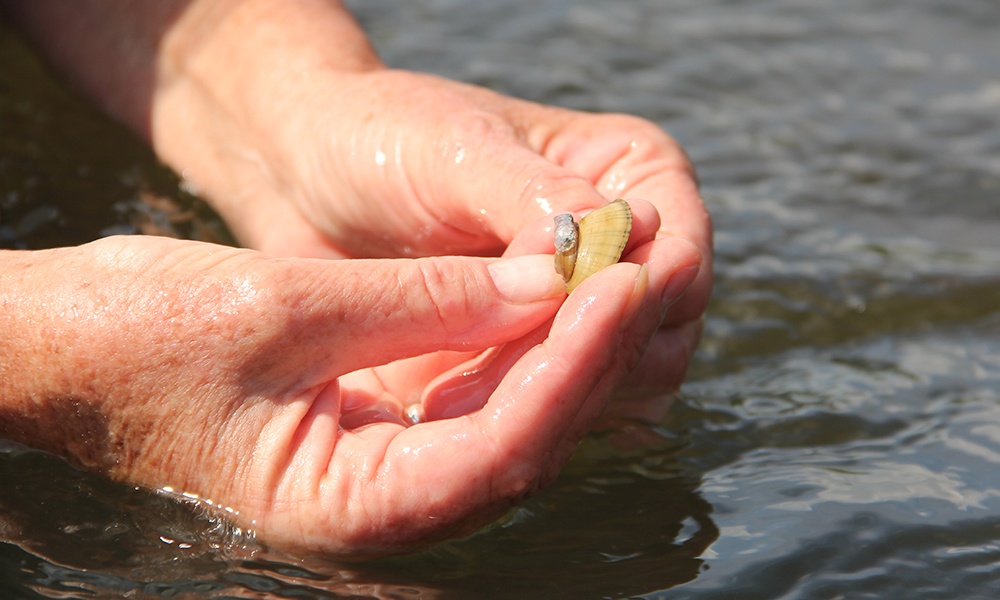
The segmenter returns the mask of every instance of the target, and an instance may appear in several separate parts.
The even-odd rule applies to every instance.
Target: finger
[[[570,113],[559,118],[550,115],[551,108],[535,122],[531,143],[542,149],[549,160],[566,167],[592,181],[597,191],[607,197],[638,197],[646,199],[655,206],[661,218],[660,237],[679,237],[689,240],[697,246],[702,256],[702,269],[683,300],[673,307],[664,324],[669,326],[697,319],[704,312],[709,299],[712,281],[713,241],[711,219],[698,190],[698,182],[693,164],[680,146],[658,126],[648,121],[628,115]]]
[[[592,181],[599,193],[609,197],[641,197],[653,203],[662,215],[662,233],[690,239],[704,251],[711,246],[711,229],[706,221],[707,213],[698,191],[697,177],[693,164],[680,146],[656,124],[633,116],[617,114],[593,114],[571,113],[567,118],[540,120],[536,125],[535,144],[544,149],[544,155],[553,162],[564,166]]]
[[[397,394],[404,406],[415,407],[412,415],[420,420],[435,420],[473,412],[483,406],[510,366],[527,348],[505,347],[498,352],[478,353],[436,353],[431,357],[436,367],[429,369],[424,356],[376,368],[386,389]],[[507,249],[505,256],[539,252],[552,252],[552,221],[550,217],[543,217],[521,232]],[[659,217],[654,207],[644,200],[630,200],[633,216],[633,229],[624,252],[629,253],[635,248],[654,239],[659,226]],[[540,335],[532,345],[543,339],[548,326],[544,326]],[[431,371],[440,374],[429,379],[425,375]],[[414,397],[414,390],[421,390],[425,392]]]
[[[438,188],[433,191],[433,197],[450,199],[451,210],[446,220],[464,230],[481,234],[488,232],[506,244],[531,222],[556,213],[575,212],[596,208],[620,196],[605,196],[594,187],[595,177],[568,166],[546,151],[545,145],[562,123],[581,114],[505,97],[493,96],[490,104],[492,111],[477,110],[453,116],[452,143],[463,149],[460,167],[439,163],[448,170],[440,174]]]
[[[291,325],[288,344],[309,355],[311,364],[322,365],[314,377],[329,378],[362,368],[437,350],[464,351],[482,349],[522,336],[552,316],[565,296],[563,282],[551,266],[551,257],[535,255],[502,260],[455,257],[397,260],[308,261],[308,271],[302,261],[288,263],[295,281],[281,292],[284,296],[279,304],[287,308]]]
[[[446,419],[473,413],[484,406],[516,362],[528,351],[544,340],[551,324],[546,322],[524,337],[476,356],[443,373],[428,384],[421,398],[417,415],[421,421]]]
[[[627,261],[646,264],[649,291],[639,314],[635,319],[636,323],[623,343],[623,350],[619,353],[621,357],[633,357],[628,361],[630,370],[645,350],[646,345],[659,326],[666,308],[677,301],[696,274],[701,257],[691,243],[681,239],[650,241],[626,256]],[[527,348],[541,340],[545,330],[526,341],[508,345],[496,352],[477,357],[446,372],[428,385],[421,402],[425,419],[430,420],[447,418],[470,413],[481,408],[515,361]],[[618,377],[609,387],[622,382]]]
[[[665,308],[675,304],[686,292],[687,288],[695,277],[699,266],[700,255],[694,245],[683,239],[659,239],[644,245],[629,255],[626,260],[642,261],[648,269],[649,290],[635,316],[624,330],[612,365],[607,368],[584,407],[576,417],[576,423],[568,431],[561,448],[569,449],[575,446],[590,427],[605,410],[610,397],[624,385],[630,385],[636,369],[644,363],[651,351],[655,353],[664,350],[659,347],[651,347],[659,338],[659,327]],[[671,348],[676,351],[683,352],[683,348]],[[666,340],[667,345],[677,340]]]
[[[701,203],[700,197],[691,195],[687,202],[677,199],[672,202],[660,202],[663,225],[660,232],[663,237],[675,236],[685,238],[697,246],[702,257],[702,266],[696,280],[692,283],[684,297],[670,309],[664,320],[664,326],[672,326],[699,319],[704,313],[710,299],[713,282],[713,246],[711,217]],[[696,190],[691,190],[691,194],[696,194]]]
[[[703,323],[701,319],[670,328],[661,329],[655,333],[641,359],[628,378],[626,384],[627,388],[639,392],[647,391],[660,393],[677,390],[683,381],[701,336]]]
[[[687,323],[677,328],[657,331],[638,364],[625,379],[625,385],[611,388],[612,397],[590,428],[617,431],[620,437],[615,444],[625,444],[629,447],[644,446],[643,433],[651,430],[633,427],[637,423],[660,424],[670,411],[677,397],[677,390],[684,376],[701,333],[701,321]],[[599,394],[605,383],[603,379],[594,393]],[[589,417],[582,411],[578,418]]]
[[[454,352],[440,351],[395,361],[389,364],[377,366],[373,370],[385,389],[399,399],[404,408],[419,403],[423,392],[429,384],[443,373],[447,372],[482,354],[482,351],[462,352]]]
[[[661,218],[660,237],[678,237],[686,239],[696,245],[702,257],[702,268],[682,300],[671,309],[664,322],[664,326],[671,326],[698,319],[704,312],[710,298],[713,276],[713,230],[710,216],[705,207],[698,191],[693,169],[686,160],[671,168],[662,170],[640,181],[629,189],[629,194],[642,197],[650,201],[658,210]]]
[[[642,245],[624,256],[622,260],[649,264],[651,273],[654,277],[654,285],[660,286],[663,294],[660,319],[660,327],[669,327],[700,318],[704,311],[710,294],[711,278],[711,268],[710,255],[707,259],[701,249],[684,237],[659,237],[653,243]],[[658,277],[670,276],[670,281]],[[688,314],[693,314],[692,318],[684,319]]]
[[[614,362],[624,332],[632,323],[649,290],[646,269],[625,264],[609,267],[580,286],[559,312],[546,339],[528,352],[502,382],[486,407],[474,415],[474,419],[498,451],[495,458],[504,469],[497,484],[497,489],[516,494],[533,491],[533,486],[547,481],[532,481],[531,474],[543,473],[552,457],[562,455],[558,446],[570,436],[582,435],[588,425],[575,418],[591,396],[594,388]]]
[[[553,214],[535,220],[528,224],[524,229],[510,244],[503,256],[515,256],[523,254],[552,253],[554,249],[553,242]],[[632,227],[626,247],[622,254],[627,254],[639,246],[654,239],[660,227],[660,217],[655,207],[645,200],[637,199],[627,199],[628,203],[632,212]],[[577,221],[588,213],[591,209],[575,212],[574,216]]]
[[[601,380],[593,393],[596,398],[588,401],[588,407],[581,411],[577,418],[586,421],[591,428],[614,424],[618,419],[640,420],[650,423],[660,423],[672,406],[676,390],[683,378],[700,332],[699,322],[695,322],[675,329],[658,331],[645,349],[636,366],[624,369],[629,373],[622,375],[623,369],[610,369]],[[574,441],[567,439],[567,445]]]
[[[659,303],[655,310],[651,307],[643,313],[650,316],[655,314],[658,319],[657,326],[662,326],[675,307],[683,302],[700,276],[704,263],[700,250],[686,238],[669,237],[656,239],[652,242],[642,245],[625,255],[622,260],[645,264],[649,266],[651,286]]]
[[[468,229],[484,228],[505,243],[509,243],[524,228],[537,219],[565,212],[576,212],[600,207],[609,201],[595,190],[592,183],[578,173],[549,161],[514,138],[506,141],[492,142],[492,148],[477,153],[477,161],[450,182],[452,186],[451,195],[455,202],[453,220],[474,219],[476,223],[465,224]]]

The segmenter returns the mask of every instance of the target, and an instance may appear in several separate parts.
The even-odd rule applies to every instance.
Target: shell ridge
[[[557,253],[557,271],[564,275],[567,282],[567,291],[570,292],[585,279],[594,273],[619,261],[631,232],[632,218],[631,209],[625,201],[619,199],[589,213],[578,224],[578,242],[575,254],[575,264],[571,274],[567,275],[560,270],[559,257]]]

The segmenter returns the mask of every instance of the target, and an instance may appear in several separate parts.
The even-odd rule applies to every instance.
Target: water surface
[[[484,532],[413,556],[359,566],[273,554],[190,507],[77,472],[53,458],[12,446],[0,447],[0,597],[180,596],[195,591],[222,597],[499,598],[995,598],[1000,596],[1000,59],[1000,5],[992,0],[903,0],[820,2],[793,0],[498,0],[491,2],[369,0],[352,2],[380,52],[394,66],[434,72],[531,99],[587,110],[632,112],[658,122],[680,140],[695,161],[717,229],[717,284],[701,348],[676,409],[658,426],[636,424],[588,438],[556,485]],[[44,77],[9,32],[1,33],[0,114],[0,245],[31,248],[76,243],[114,232],[166,233],[202,239],[226,239],[216,220],[131,137]],[[621,439],[644,440],[627,448]]]

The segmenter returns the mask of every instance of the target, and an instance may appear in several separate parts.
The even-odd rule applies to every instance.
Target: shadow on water
[[[705,565],[700,557],[718,536],[709,505],[697,495],[698,480],[685,475],[676,458],[676,448],[644,449],[639,460],[624,466],[605,442],[589,440],[561,478],[547,491],[490,528],[464,540],[445,543],[417,555],[353,564],[283,555],[259,546],[242,532],[193,505],[110,482],[75,469],[54,456],[8,444],[0,449],[0,479],[7,484],[0,498],[0,590],[5,598],[31,597],[29,589],[42,594],[117,594],[175,596],[196,592],[221,597],[234,596],[401,598],[543,598],[626,597],[663,589],[695,579]]]

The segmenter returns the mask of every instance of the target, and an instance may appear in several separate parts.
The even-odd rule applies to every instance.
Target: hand
[[[638,386],[677,387],[696,343],[710,285],[711,230],[708,217],[698,195],[690,163],[673,141],[651,123],[622,115],[591,115],[529,103],[432,76],[388,70],[375,70],[349,76],[331,73],[325,86],[322,72],[311,74],[307,87],[285,86],[286,99],[297,107],[291,114],[257,119],[265,127],[253,137],[266,145],[251,173],[216,183],[214,179],[194,180],[221,198],[240,198],[239,205],[220,202],[221,210],[243,241],[270,254],[347,258],[371,256],[490,255],[552,252],[551,214],[595,208],[616,197],[640,197],[653,204],[644,214],[657,225],[629,249],[637,249],[650,240],[675,244],[688,239],[701,256],[701,275],[677,306],[649,306],[663,324],[631,382]],[[625,256],[625,260],[646,263],[658,277],[674,276],[664,270],[677,261],[649,262],[657,255],[646,250]],[[514,238],[527,227],[531,233],[512,246]],[[184,169],[191,178],[202,172],[190,165]]]
[[[124,481],[195,494],[216,506],[232,508],[234,520],[274,544],[361,556],[406,549],[480,526],[553,478],[635,361],[651,328],[641,311],[648,297],[660,293],[647,270],[631,264],[616,265],[592,277],[568,301],[548,256],[527,255],[511,259],[449,258],[336,261],[270,258],[254,251],[150,237],[118,237],[75,248],[1,255],[0,299],[4,306],[4,357],[18,357],[19,371],[0,363],[2,372],[22,374],[0,382],[0,434],[61,454]],[[410,387],[382,383],[371,368],[402,358],[437,352],[491,352],[503,366],[491,390],[472,389],[486,400],[483,409],[463,417],[410,425],[405,416],[406,397],[420,397],[421,383],[440,373],[415,373]]]

